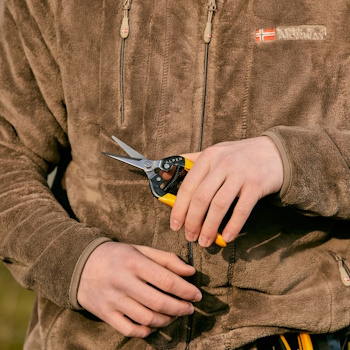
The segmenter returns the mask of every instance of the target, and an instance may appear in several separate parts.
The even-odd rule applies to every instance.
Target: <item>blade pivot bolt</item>
[[[150,161],[146,161],[144,165],[144,167],[148,169],[152,167],[152,162]]]

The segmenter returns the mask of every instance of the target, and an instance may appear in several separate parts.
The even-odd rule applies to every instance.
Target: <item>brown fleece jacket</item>
[[[277,144],[284,162],[284,183],[279,197],[259,201],[238,238],[224,249],[194,246],[195,284],[203,290],[203,300],[196,305],[191,349],[234,349],[259,337],[296,330],[320,333],[336,331],[350,324],[350,289],[342,283],[336,256],[350,263],[350,117],[350,1],[302,0],[218,0],[213,20],[213,35],[207,48],[202,38],[207,16],[207,0],[162,0],[155,2],[134,0],[129,11],[130,35],[124,41],[119,34],[123,16],[122,1],[57,0],[1,0],[0,29],[0,256],[20,284],[35,291],[38,296],[25,344],[25,349],[184,349],[187,319],[183,317],[144,340],[126,338],[79,307],[76,296],[81,271],[89,254],[100,244],[111,239],[128,243],[136,243],[174,252],[187,260],[187,244],[183,232],[175,233],[169,229],[169,209],[152,197],[147,181],[141,174],[102,155],[100,151],[121,152],[111,138],[113,134],[150,158],[199,151],[203,129],[203,148],[224,141],[267,135]],[[70,218],[46,185],[46,176],[53,167],[64,162],[70,152],[72,157],[63,180],[75,219]],[[276,28],[272,38],[258,30]]]

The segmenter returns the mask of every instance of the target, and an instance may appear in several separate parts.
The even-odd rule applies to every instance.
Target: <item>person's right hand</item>
[[[178,258],[175,254],[158,250],[144,246],[131,245],[114,242],[108,242],[101,245],[94,250],[88,259],[83,270],[78,290],[78,301],[80,305],[127,337],[146,337],[158,328],[168,326],[176,317],[191,314],[195,311],[191,302],[201,300],[202,295],[198,288],[186,281],[181,276],[190,276],[195,273],[195,269]]]

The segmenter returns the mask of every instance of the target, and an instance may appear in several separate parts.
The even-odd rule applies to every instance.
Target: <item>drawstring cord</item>
[[[206,45],[205,56],[205,86],[206,86],[208,62],[209,43],[211,42],[212,32],[212,27],[213,15],[217,8],[216,5],[216,0],[208,0],[208,5],[207,9],[208,13],[207,21],[203,37],[204,41]],[[190,350],[190,343],[192,338],[193,318],[193,314],[188,316],[187,328],[186,345],[185,350]],[[193,243],[189,241],[188,248],[188,263],[193,266]],[[205,108],[203,103],[203,120],[204,118]],[[202,134],[201,137],[201,141],[200,148],[202,148]],[[205,101],[206,88],[205,87],[204,97]],[[204,119],[201,123],[203,124]]]
[[[133,0],[124,0],[122,7],[124,12],[124,16],[122,22],[120,30],[120,34],[123,39],[125,39],[128,37],[129,33],[129,12],[131,5],[131,1]]]

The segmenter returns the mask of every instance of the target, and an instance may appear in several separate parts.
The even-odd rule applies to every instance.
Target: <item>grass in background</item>
[[[23,344],[27,328],[35,297],[33,292],[23,289],[15,280],[10,273],[2,263],[0,263],[0,346],[1,350],[19,350],[23,349]]]

